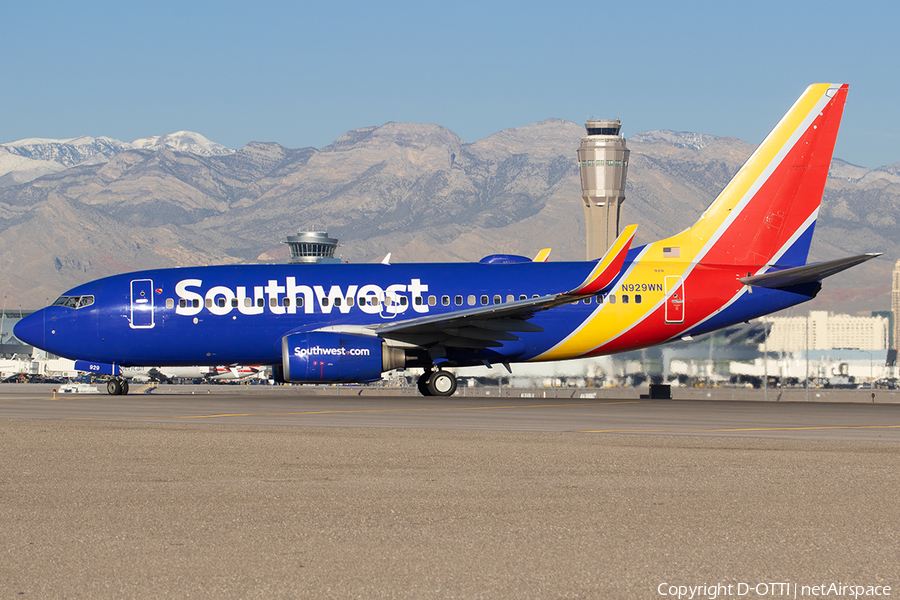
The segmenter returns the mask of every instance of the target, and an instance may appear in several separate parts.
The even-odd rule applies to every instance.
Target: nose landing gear
[[[426,370],[424,374],[418,379],[417,386],[420,393],[424,396],[450,396],[454,394],[457,388],[457,381],[454,374],[444,370],[439,369],[437,370]]]

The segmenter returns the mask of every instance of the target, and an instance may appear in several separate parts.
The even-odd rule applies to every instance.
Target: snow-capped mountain
[[[57,172],[77,165],[102,163],[122,152],[135,149],[159,150],[164,148],[206,156],[228,155],[235,151],[211,141],[196,132],[180,131],[169,135],[141,138],[129,143],[103,136],[99,137],[84,136],[68,139],[31,138],[0,144],[0,187],[25,183],[47,174]]]
[[[211,141],[198,133],[187,131],[180,131],[168,135],[140,138],[131,142],[131,147],[135,148],[155,150],[169,148],[183,152],[188,152],[204,156],[214,156],[231,154],[235,151]]]
[[[663,141],[679,148],[698,150],[704,148],[710,143],[718,138],[715,136],[690,132],[677,132],[669,130],[654,130],[637,133],[627,139],[628,141],[645,142],[654,142]]]

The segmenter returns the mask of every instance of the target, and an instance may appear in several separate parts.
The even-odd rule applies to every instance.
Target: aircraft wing
[[[869,253],[840,259],[774,271],[758,275],[739,278],[740,282],[746,285],[774,289],[779,289],[802,284],[815,282],[881,255],[881,253]]]
[[[540,332],[544,329],[527,321],[538,312],[550,309],[600,293],[607,289],[621,270],[637,226],[631,224],[621,234],[583,282],[570,291],[540,297],[466,309],[438,315],[429,315],[381,325],[375,328],[375,334],[380,337],[418,346],[429,347],[439,346],[476,349],[502,346],[504,341],[518,341],[517,332]]]

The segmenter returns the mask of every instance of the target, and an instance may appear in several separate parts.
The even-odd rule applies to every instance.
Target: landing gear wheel
[[[119,378],[112,378],[107,383],[107,390],[109,395],[126,395],[129,391],[129,385],[126,379]]]
[[[450,396],[455,393],[457,386],[456,377],[450,372],[442,370],[438,370],[431,375],[428,379],[427,384],[429,395],[438,396]]]
[[[420,394],[424,396],[428,396],[432,395],[428,387],[428,382],[429,378],[433,375],[433,371],[426,371],[417,379],[417,388]]]

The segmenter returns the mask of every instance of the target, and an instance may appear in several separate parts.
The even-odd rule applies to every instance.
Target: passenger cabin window
[[[634,297],[635,304],[636,303],[641,303],[642,301],[642,295],[638,294],[637,293]]]
[[[257,306],[260,307],[264,307],[265,305],[265,299],[261,297],[257,299]]]
[[[237,298],[232,298],[231,301],[231,307],[233,308],[237,308],[239,304],[239,302]]]
[[[467,305],[472,306],[476,305],[476,296],[474,295],[468,295],[467,300]]]
[[[615,304],[616,302],[616,295],[612,294],[608,296],[608,302],[611,304]]]
[[[423,303],[423,298],[420,296],[415,296],[414,299],[414,304],[418,306],[422,305]]]
[[[217,299],[216,303],[218,307],[223,308],[225,307],[226,301],[224,297],[221,297]]]
[[[481,305],[487,305],[489,300],[488,296],[486,295],[482,295],[480,301],[481,299]]]
[[[500,304],[502,300],[500,295],[495,295],[493,298],[493,302],[495,305]]]
[[[629,303],[629,295],[625,294],[623,294],[621,300],[622,303],[624,304]]]
[[[166,308],[169,309],[170,309],[174,308],[174,299],[170,298],[167,298],[166,301]]]
[[[213,302],[212,298],[206,298],[205,300],[205,304],[206,308],[210,308],[213,306]]]
[[[441,304],[444,306],[449,306],[450,304],[450,297],[446,295],[445,295],[441,297]]]
[[[455,305],[457,306],[461,306],[463,303],[463,297],[460,295],[456,295],[454,299],[455,301]]]
[[[431,306],[435,306],[437,302],[436,297],[437,296],[431,295],[428,298],[428,305]]]
[[[506,296],[506,302],[512,302],[516,299],[515,298],[512,294]]]

